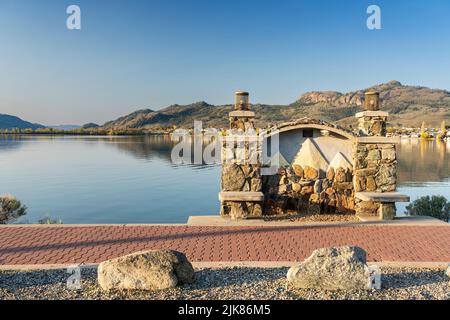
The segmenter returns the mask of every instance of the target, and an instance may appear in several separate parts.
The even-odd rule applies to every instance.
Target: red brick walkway
[[[24,226],[0,226],[0,265],[25,265],[87,263],[98,263],[107,259],[145,249],[169,248],[185,252],[191,261],[200,262],[229,261],[299,261],[309,256],[314,249],[327,246],[356,245],[366,249],[369,261],[398,262],[450,262],[450,226],[376,226],[372,225],[334,226],[301,226],[225,227],[177,226],[63,226],[36,227]]]

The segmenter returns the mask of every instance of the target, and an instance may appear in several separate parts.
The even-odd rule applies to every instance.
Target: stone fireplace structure
[[[221,203],[221,216],[230,216],[235,219],[254,217],[259,217],[263,215],[263,207],[264,195],[262,192],[261,159],[261,146],[260,137],[257,132],[254,123],[255,112],[249,110],[249,93],[240,91],[235,93],[235,99],[234,110],[229,113],[230,129],[227,133],[222,136],[222,150],[221,155],[222,163],[221,186],[221,192],[219,196]]]
[[[282,215],[293,213],[327,214],[331,213],[356,215],[362,219],[378,219],[389,220],[395,217],[395,201],[409,201],[409,197],[396,193],[397,178],[396,139],[386,137],[386,122],[389,114],[379,110],[380,102],[378,92],[367,92],[365,96],[365,110],[356,114],[358,121],[358,132],[352,132],[333,124],[319,120],[304,118],[275,126],[266,130],[258,130],[254,124],[255,113],[251,111],[247,92],[237,92],[233,111],[229,113],[230,129],[222,137],[222,166],[220,199],[221,203],[221,215],[237,219],[256,218],[271,215]],[[274,150],[270,147],[276,143],[279,147]]]

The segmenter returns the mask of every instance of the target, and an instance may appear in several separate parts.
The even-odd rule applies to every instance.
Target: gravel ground
[[[295,219],[292,221],[313,222],[356,222],[361,221],[356,216],[352,215],[327,214],[322,214],[318,215],[306,215]]]
[[[265,221],[277,221],[308,222],[356,222],[360,221],[359,218],[354,215],[334,214],[289,214],[285,215],[281,215],[269,216],[264,218]]]
[[[382,290],[342,292],[338,291],[296,290],[288,287],[285,279],[288,268],[261,268],[236,267],[232,268],[210,269],[196,269],[197,282],[192,285],[188,285],[172,289],[153,292],[131,291],[116,291],[107,293],[102,291],[96,283],[96,269],[82,269],[81,289],[68,289],[66,284],[69,274],[64,270],[30,271],[0,271],[0,299],[183,299],[242,299],[246,300],[259,299],[403,299],[441,299],[450,300],[450,278],[446,277],[443,270],[410,268],[381,268],[382,278]]]

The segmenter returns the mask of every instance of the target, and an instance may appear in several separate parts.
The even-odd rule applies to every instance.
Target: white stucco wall
[[[311,139],[322,153],[326,160],[330,162],[338,152],[341,152],[347,159],[352,164],[351,156],[352,150],[352,141],[344,137],[338,136],[331,132],[329,136],[322,136],[321,132],[317,129],[313,129],[313,137]],[[291,163],[304,142],[307,138],[303,137],[303,129],[296,129],[290,131],[282,132],[279,136],[280,153],[284,156],[287,161]]]

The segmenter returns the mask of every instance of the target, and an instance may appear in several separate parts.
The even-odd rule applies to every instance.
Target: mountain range
[[[35,130],[36,129],[49,128],[57,130],[73,130],[82,128],[87,129],[95,128],[99,127],[96,123],[89,123],[82,126],[78,125],[67,124],[57,125],[44,125],[36,123],[32,123],[24,120],[16,116],[5,114],[0,114],[0,129],[16,129],[14,128],[23,129],[31,129]]]
[[[35,129],[44,128],[45,126],[39,124],[33,123],[23,120],[18,117],[10,115],[4,114],[0,114],[0,129],[12,129],[16,128],[23,129]]]
[[[316,118],[337,123],[346,127],[356,124],[355,113],[362,111],[364,92],[371,90],[380,91],[381,109],[390,113],[389,122],[390,126],[419,127],[423,121],[429,126],[438,127],[442,120],[450,121],[450,91],[417,86],[402,85],[399,81],[391,81],[356,91],[345,93],[330,91],[315,91],[305,93],[292,103],[287,105],[277,105],[255,104],[250,107],[256,114],[256,123],[258,127],[265,127],[281,122],[288,121],[303,117]],[[152,129],[177,126],[189,128],[193,126],[194,120],[203,121],[203,127],[218,127],[226,128],[228,124],[228,112],[232,110],[232,105],[212,105],[203,101],[185,105],[173,105],[156,111],[151,109],[142,109],[106,123],[102,127],[106,129],[123,129],[127,128]]]
[[[403,85],[397,81],[388,82],[356,91],[345,93],[333,91],[314,91],[303,94],[293,103],[285,105],[252,104],[251,108],[256,114],[255,120],[258,127],[266,127],[281,122],[294,120],[303,117],[310,117],[337,123],[346,127],[356,125],[355,113],[362,111],[364,92],[374,90],[380,92],[381,104],[381,109],[390,113],[389,122],[390,126],[419,127],[424,121],[428,127],[438,127],[442,121],[450,122],[450,92],[442,89],[431,89],[426,87]],[[213,105],[203,101],[184,105],[172,105],[158,110],[146,109],[141,109],[99,126],[95,124],[86,124],[84,128],[119,129],[135,129],[152,130],[177,127],[192,128],[195,120],[203,122],[203,127],[228,128],[228,114],[233,108],[232,104],[220,105]],[[46,126],[28,122],[13,116],[0,114],[0,129],[23,128],[42,128]]]

